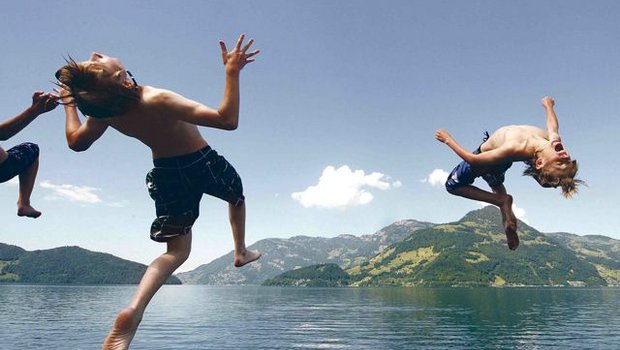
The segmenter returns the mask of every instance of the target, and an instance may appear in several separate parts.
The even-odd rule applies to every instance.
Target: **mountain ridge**
[[[346,267],[359,265],[386,247],[402,239],[417,229],[429,227],[435,224],[416,220],[401,220],[383,228],[375,233],[358,236],[347,234],[343,234],[333,237],[314,237],[303,235],[297,235],[287,239],[279,238],[265,238],[247,248],[260,250],[264,255],[259,260],[240,269],[234,268],[232,264],[232,251],[206,264],[202,265],[191,271],[181,273],[177,275],[184,284],[207,284],[218,285],[241,284],[260,284],[265,280],[286,271],[301,267],[322,263],[334,263]]]
[[[17,246],[0,243],[0,282],[8,283],[13,282],[41,284],[138,284],[146,270],[146,265],[120,258],[108,253],[96,252],[75,246],[68,246],[29,251]],[[167,284],[181,284],[180,280],[174,276],[167,280]]]
[[[508,251],[501,223],[501,215],[497,208],[489,206],[466,214],[463,218],[455,222],[437,225],[427,229],[417,231],[402,242],[395,244],[360,266],[345,270],[352,276],[352,286],[378,286],[389,285],[412,286],[557,286],[580,285],[599,286],[608,284],[598,273],[593,265],[576,256],[573,251],[561,245],[525,223],[520,222],[518,231],[522,245],[515,251]]]
[[[345,268],[350,277],[349,282],[351,286],[589,286],[617,286],[620,279],[620,241],[600,235],[579,236],[570,234],[545,234],[524,223],[519,221],[519,234],[523,245],[515,252],[508,251],[499,210],[491,206],[467,213],[459,220],[415,231],[401,242],[397,242],[358,266]],[[264,283],[283,285],[313,285],[313,278],[322,279],[316,273],[317,269],[311,266],[303,270],[276,276]]]

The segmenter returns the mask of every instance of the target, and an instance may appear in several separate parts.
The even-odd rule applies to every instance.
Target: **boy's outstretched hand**
[[[541,99],[541,103],[543,107],[548,108],[553,108],[555,102],[552,97],[546,96]]]
[[[435,138],[439,141],[443,143],[447,143],[452,137],[447,131],[443,129],[438,129],[435,134]]]
[[[73,98],[70,92],[69,93],[69,88],[65,85],[59,82],[56,84],[60,87],[52,89],[55,93],[55,97],[56,99],[62,101],[60,102],[66,106],[69,105],[73,105]]]
[[[250,39],[242,48],[243,41],[246,35],[241,34],[236,43],[234,48],[229,53],[224,42],[220,41],[221,52],[222,54],[223,62],[226,68],[226,73],[231,73],[235,74],[239,73],[246,64],[255,61],[252,57],[256,55],[261,51],[255,50],[251,52],[247,52],[251,45],[253,44],[254,40]]]
[[[32,99],[32,104],[30,108],[31,112],[35,113],[37,115],[45,113],[50,111],[54,109],[58,106],[58,97],[50,93],[45,93],[41,91],[38,91],[33,94]]]

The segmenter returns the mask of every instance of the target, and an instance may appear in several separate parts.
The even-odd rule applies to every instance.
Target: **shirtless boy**
[[[239,76],[242,69],[259,51],[248,51],[254,40],[243,45],[244,35],[241,35],[231,51],[220,41],[221,52],[226,76],[223,100],[216,110],[167,90],[137,84],[118,59],[94,52],[87,61],[77,62],[70,60],[56,74],[66,114],[66,136],[69,147],[75,151],[85,151],[110,127],[139,140],[151,149],[155,167],[147,174],[146,182],[149,193],[155,202],[157,217],[151,226],[150,235],[154,241],[167,243],[167,252],[150,263],[129,306],[118,314],[113,328],[104,342],[103,349],[127,349],[137,329],[147,304],[166,280],[189,256],[191,244],[191,227],[198,216],[199,203],[203,192],[229,202],[229,217],[235,245],[234,266],[240,267],[259,258],[260,252],[247,250],[245,244],[245,204],[241,180],[234,168],[221,156],[209,146],[198,130],[197,125],[229,130],[237,129],[239,114]],[[80,123],[77,108],[86,116],[85,123]]]
[[[564,197],[571,197],[576,191],[576,186],[583,181],[574,178],[578,169],[577,162],[572,159],[563,145],[558,130],[558,120],[554,110],[554,99],[545,96],[541,102],[546,111],[546,130],[527,125],[514,125],[501,127],[491,135],[487,134],[480,146],[475,152],[470,152],[461,147],[446,130],[440,129],[435,134],[436,139],[446,144],[463,160],[449,175],[445,185],[449,193],[498,206],[501,212],[509,249],[516,250],[519,244],[517,232],[517,220],[512,210],[513,197],[507,193],[503,184],[505,171],[516,161],[524,161],[527,167],[523,174],[533,177],[542,187],[561,187]],[[488,183],[492,192],[486,191],[472,185],[476,177],[481,177]]]
[[[0,183],[6,182],[16,176],[19,178],[19,192],[17,204],[17,215],[32,218],[38,218],[42,213],[30,205],[30,199],[34,186],[38,170],[39,162],[39,146],[33,143],[26,142],[13,147],[7,151],[0,147]],[[41,114],[52,110],[57,106],[56,97],[51,94],[38,91],[33,94],[31,106],[18,115],[6,121],[0,123],[0,141],[5,141],[12,137],[22,130]]]

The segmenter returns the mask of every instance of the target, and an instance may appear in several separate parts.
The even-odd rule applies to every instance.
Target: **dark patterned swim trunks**
[[[208,146],[198,151],[190,154],[175,157],[154,159],[154,168],[146,175],[146,184],[151,198],[155,201],[156,213],[157,217],[152,224],[150,232],[151,239],[158,242],[168,242],[178,236],[189,233],[192,226],[199,215],[199,204],[203,194],[211,195],[238,206],[244,202],[243,189],[241,179],[231,164],[214,150]]]
[[[37,159],[39,155],[39,147],[33,143],[23,143],[12,148],[7,151],[8,157],[4,162],[0,163],[0,183],[5,182],[22,173],[30,167]]]

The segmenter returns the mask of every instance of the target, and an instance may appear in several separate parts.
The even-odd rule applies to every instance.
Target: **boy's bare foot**
[[[41,214],[41,212],[36,210],[32,206],[28,205],[18,205],[17,215],[21,217],[23,217],[38,218]]]
[[[104,341],[102,348],[102,350],[125,350],[129,348],[129,345],[135,334],[140,320],[135,309],[131,308],[126,308],[118,314],[112,329]]]
[[[517,220],[512,210],[512,204],[513,200],[512,196],[508,195],[507,194],[505,202],[500,206],[500,211],[501,211],[504,229],[506,235],[508,246],[510,250],[516,250],[519,245],[519,239],[517,233]]]
[[[509,222],[505,227],[505,232],[507,239],[508,246],[510,250],[515,250],[518,248],[519,244],[519,238],[517,234],[517,227],[516,223]]]
[[[262,254],[259,251],[255,250],[246,250],[245,252],[241,253],[235,253],[234,262],[234,266],[237,267],[241,267],[256,260],[260,258]]]

